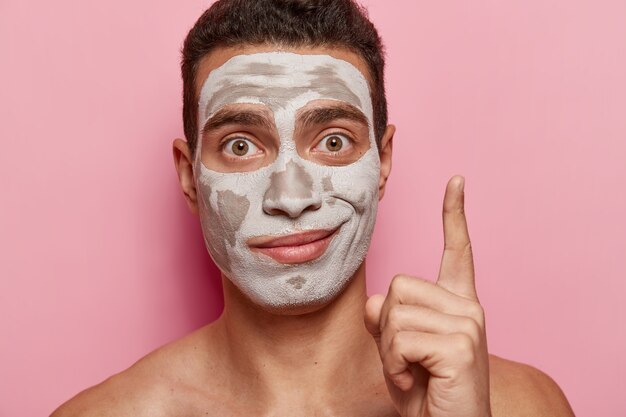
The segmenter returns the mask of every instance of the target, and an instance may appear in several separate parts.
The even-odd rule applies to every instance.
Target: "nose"
[[[291,159],[285,166],[284,170],[272,173],[270,179],[270,184],[264,195],[263,202],[263,209],[265,213],[272,215],[285,215],[291,218],[297,218],[304,212],[310,210],[318,210],[321,206],[321,195],[313,190],[313,180],[309,173],[300,165]]]

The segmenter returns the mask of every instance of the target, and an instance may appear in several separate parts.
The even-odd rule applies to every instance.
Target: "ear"
[[[396,129],[394,125],[388,125],[382,138],[381,139],[379,157],[380,155],[380,166],[379,189],[379,201],[383,198],[387,181],[391,171],[392,163],[392,152],[393,138]]]
[[[192,157],[187,141],[178,138],[173,141],[173,154],[175,166],[178,174],[180,184],[189,208],[194,214],[198,214],[198,208],[196,188],[194,179]]]

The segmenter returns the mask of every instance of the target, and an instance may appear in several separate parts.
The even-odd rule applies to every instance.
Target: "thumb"
[[[385,300],[385,296],[378,294],[369,297],[365,305],[365,311],[364,316],[365,326],[369,332],[375,339],[377,344],[379,344],[381,331],[380,328],[380,321],[382,308]]]

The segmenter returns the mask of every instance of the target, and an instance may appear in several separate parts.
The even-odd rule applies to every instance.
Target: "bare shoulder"
[[[111,377],[99,384],[81,392],[55,410],[51,417],[103,417],[114,416],[119,417],[130,416],[139,417],[146,416],[155,417],[188,414],[204,415],[201,411],[210,406],[213,402],[205,391],[198,388],[213,381],[206,381],[206,375],[216,375],[205,368],[216,361],[206,360],[207,351],[206,346],[197,346],[203,341],[206,331],[202,329],[184,338],[167,345],[152,352],[124,371]]]
[[[164,399],[167,394],[167,386],[157,378],[153,378],[138,374],[132,367],[127,370],[111,377],[96,386],[84,390],[55,410],[51,417],[94,417],[117,416],[128,416],[135,415],[140,417],[149,415],[160,416],[165,415],[166,403]]]
[[[492,412],[494,417],[504,416],[511,417],[517,416],[548,417],[572,417],[574,414],[563,392],[554,380],[541,371],[531,366],[501,358],[490,354],[490,375]]]

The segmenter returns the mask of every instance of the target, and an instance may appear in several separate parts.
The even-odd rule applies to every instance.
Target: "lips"
[[[263,236],[250,239],[246,242],[253,252],[258,252],[270,257],[279,263],[288,264],[296,264],[314,260],[320,257],[326,250],[339,228],[330,230],[314,230],[276,237],[277,236]]]

